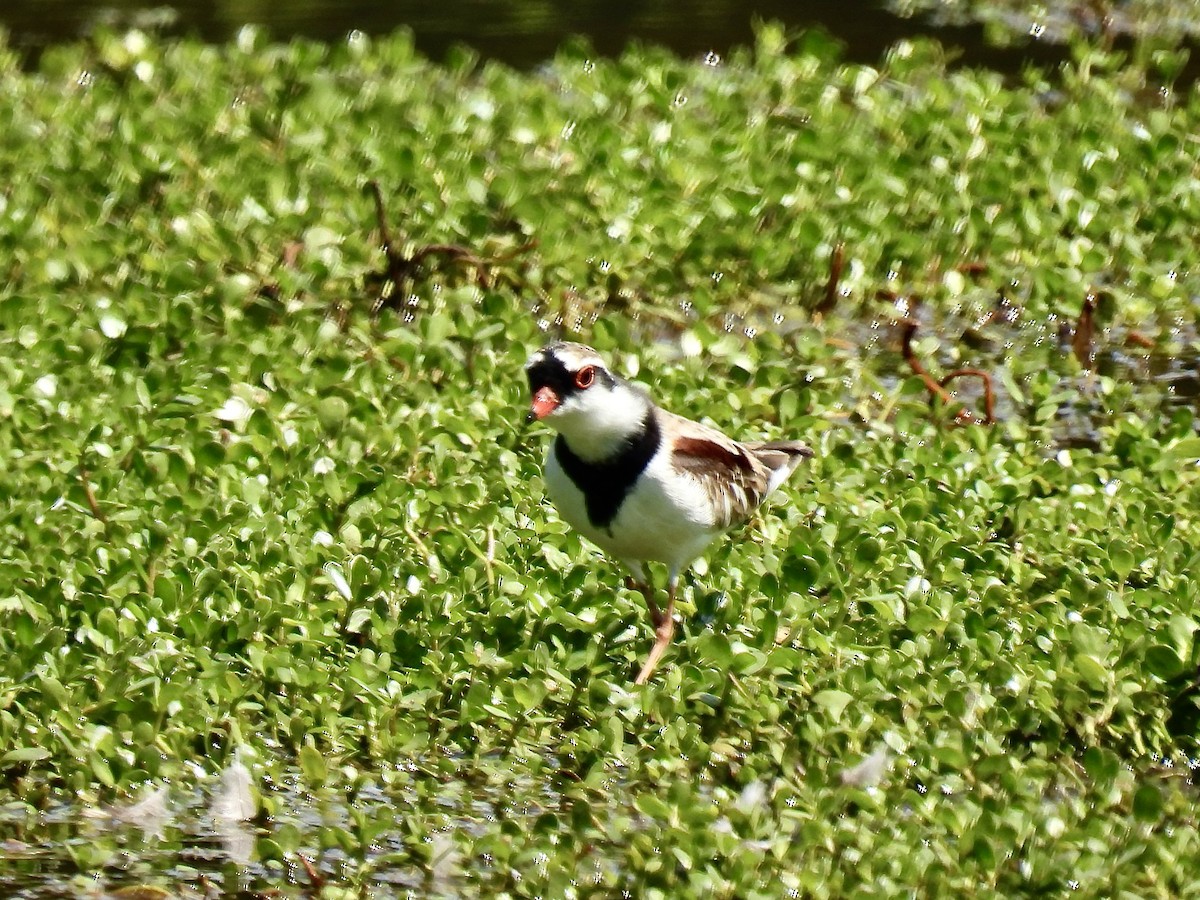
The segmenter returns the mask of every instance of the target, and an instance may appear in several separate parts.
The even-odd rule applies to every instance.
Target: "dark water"
[[[99,26],[140,27],[171,34],[194,35],[208,41],[226,41],[244,24],[255,23],[280,40],[296,36],[338,41],[353,29],[380,35],[404,26],[412,29],[419,51],[438,60],[454,45],[467,45],[483,56],[526,70],[549,58],[569,36],[584,35],[601,55],[615,55],[632,42],[655,43],[685,56],[720,53],[752,43],[755,21],[779,21],[792,30],[821,27],[844,45],[847,60],[874,63],[898,39],[933,34],[947,46],[961,51],[960,63],[1013,72],[1028,64],[1054,64],[1068,57],[1064,47],[1045,41],[1025,41],[1018,47],[996,47],[985,40],[983,26],[949,26],[918,17],[902,17],[888,10],[885,0],[541,0],[297,0],[269,3],[246,0],[175,0],[170,4],[130,0],[94,4],[81,0],[0,0],[0,22],[9,32],[11,42],[32,66],[44,47],[84,36]]]

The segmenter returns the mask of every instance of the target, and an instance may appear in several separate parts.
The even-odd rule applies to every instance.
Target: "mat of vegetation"
[[[1200,26],[1194,0],[1091,0],[1085,3],[1041,2],[1034,0],[884,0],[885,7],[905,16],[924,15],[931,23],[952,24],[980,23],[985,26],[996,43],[1018,42],[1031,39],[1057,42],[1088,38],[1105,42],[1128,37],[1136,38],[1138,44],[1154,45],[1167,49],[1184,39],[1195,40]]]
[[[824,41],[763,30],[756,48],[726,60],[682,61],[648,48],[605,62],[570,48],[532,77],[462,57],[438,68],[415,56],[407,39],[273,46],[252,34],[223,49],[123,34],[48,53],[32,74],[0,56],[0,626],[0,893],[39,898],[138,887],[144,896],[282,889],[286,895],[859,897],[895,895],[1181,897],[1200,891],[1200,835],[1190,756],[1196,752],[1200,446],[1195,427],[1200,205],[1196,91],[1171,92],[1168,72],[1082,47],[1070,69],[1007,83],[987,72],[947,72],[937,46],[902,44],[877,69],[842,65]],[[546,506],[539,474],[547,433],[525,426],[524,358],[558,333],[591,341],[672,408],[745,436],[804,437],[819,455],[753,526],[714,548],[683,591],[681,636],[651,686],[630,684],[651,639],[641,599]],[[931,408],[932,380],[964,366],[984,372],[996,394],[994,425],[957,425],[956,403],[983,417],[982,376],[957,378]]]

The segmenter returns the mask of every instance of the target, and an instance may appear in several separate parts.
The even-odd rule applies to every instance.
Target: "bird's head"
[[[531,356],[525,367],[531,390],[531,406],[526,421],[543,420],[564,436],[573,451],[585,458],[600,459],[614,452],[643,426],[651,405],[644,394],[609,371],[604,361],[594,349],[578,343],[556,342],[543,347]]]

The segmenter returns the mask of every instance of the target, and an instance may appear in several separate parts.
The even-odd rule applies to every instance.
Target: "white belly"
[[[697,481],[673,472],[665,455],[656,455],[629,491],[612,523],[599,529],[589,521],[584,496],[559,465],[552,447],[546,459],[545,474],[548,495],[565,521],[607,553],[621,561],[656,561],[665,563],[678,572],[699,555],[720,532],[714,527],[711,505]]]

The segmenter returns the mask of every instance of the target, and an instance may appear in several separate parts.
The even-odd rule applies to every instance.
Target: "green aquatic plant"
[[[1009,82],[985,71],[949,71],[935,44],[900,44],[877,68],[843,65],[827,41],[764,28],[755,49],[694,63],[645,47],[605,61],[574,45],[533,76],[462,55],[441,67],[419,58],[407,38],[277,46],[250,31],[226,48],[116,34],[47,53],[31,73],[4,51],[0,206],[0,816],[5,891],[48,869],[116,885],[240,878],[332,896],[363,889],[451,895],[838,896],[899,893],[1184,896],[1194,892],[1199,848],[1189,756],[1196,751],[1198,477],[1194,371],[1197,307],[1196,92],[1146,96],[1138,70],[1078,65]],[[648,689],[629,686],[647,639],[640,603],[543,502],[540,441],[524,430],[523,361],[550,334],[573,334],[599,347],[623,376],[650,381],[665,406],[729,430],[804,437],[818,451],[811,467],[742,539],[715,547],[680,594],[681,638]],[[229,832],[254,838],[242,865],[174,868],[235,765],[250,773],[252,805]],[[175,813],[158,837],[86,825],[71,810],[132,802],[149,785]],[[997,390],[995,424],[955,426],[954,403],[980,407],[970,381],[954,380],[934,403],[911,358],[935,381],[961,367],[987,371]],[[449,264],[429,247],[459,246],[480,264]],[[1075,337],[1088,295],[1099,296],[1085,340]],[[119,870],[122,852],[148,862]]]

